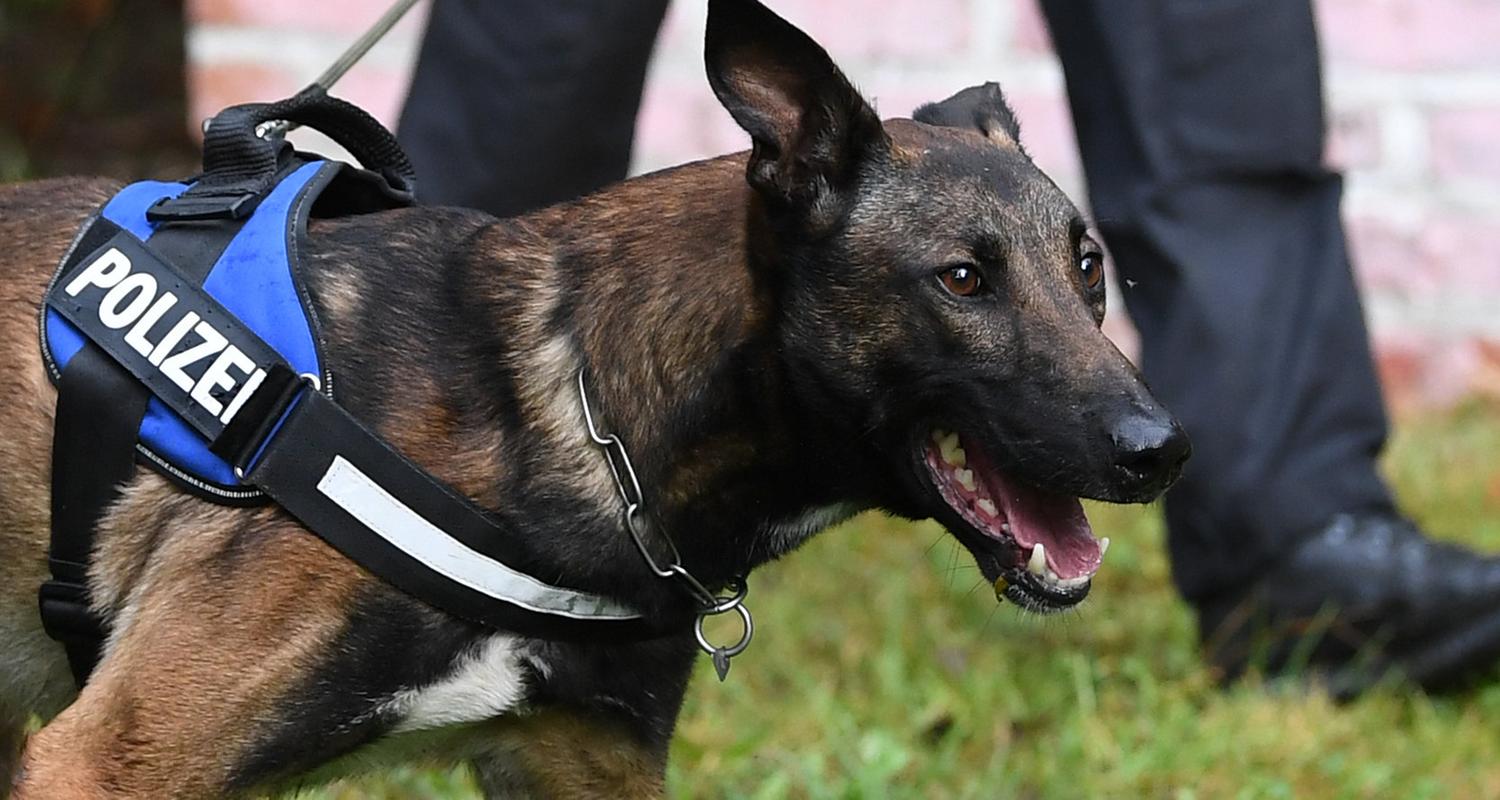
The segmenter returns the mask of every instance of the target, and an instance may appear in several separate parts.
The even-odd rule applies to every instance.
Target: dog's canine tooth
[[[1110,545],[1110,537],[1102,537],[1099,542],[1101,562],[1104,555],[1106,555]]]
[[[1043,576],[1047,569],[1045,557],[1045,546],[1040,542],[1035,545],[1027,565],[1027,570],[1033,574]]]
[[[941,460],[950,466],[965,467],[965,454],[960,444],[957,434],[942,430],[933,430],[933,439],[938,449]]]
[[[958,436],[955,432],[944,431],[942,438],[939,444],[940,448],[945,454],[960,449],[960,441]]]

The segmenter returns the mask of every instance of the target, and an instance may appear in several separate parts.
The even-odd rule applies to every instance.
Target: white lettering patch
[[[129,256],[118,247],[110,247],[82,269],[62,288],[66,296],[78,298],[87,291],[104,292],[91,312],[105,329],[123,332],[123,342],[187,395],[190,401],[226,425],[266,377],[266,371],[219,328],[196,311],[185,308],[178,294],[162,290],[157,277],[146,270],[136,270]],[[152,333],[164,331],[155,342]]]

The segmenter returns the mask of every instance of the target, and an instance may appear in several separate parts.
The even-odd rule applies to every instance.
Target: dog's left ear
[[[840,208],[860,160],[888,141],[878,116],[838,69],[825,50],[810,37],[754,0],[710,0],[704,57],[709,81],[720,102],[752,137],[753,147],[747,171],[747,181],[772,203],[811,215],[813,225]]]
[[[979,86],[969,87],[942,101],[925,104],[912,112],[915,121],[937,126],[975,129],[1001,146],[1020,148],[1020,129],[1014,113],[1006,101],[999,85],[992,81]]]

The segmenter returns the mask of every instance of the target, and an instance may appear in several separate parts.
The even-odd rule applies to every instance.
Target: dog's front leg
[[[18,767],[22,746],[25,740],[25,716],[6,714],[0,708],[0,797],[5,797],[15,778],[14,773]]]
[[[557,710],[545,710],[509,721],[499,728],[487,753],[473,759],[474,769],[486,797],[492,800],[509,800],[513,798],[545,798],[549,800],[643,800],[664,796],[665,748],[652,748],[642,743],[626,726],[594,714]]]
[[[268,509],[249,511],[205,507],[192,521],[178,514],[179,524],[199,523],[194,530],[169,534],[121,613],[109,650],[78,699],[27,742],[16,790],[17,798],[188,798],[233,796],[253,790],[268,780],[308,769],[360,745],[378,722],[365,704],[380,702],[360,695],[362,687],[321,680],[339,661],[337,641],[347,627],[358,597],[374,580],[280,514]],[[344,704],[312,702],[324,697],[355,698]]]

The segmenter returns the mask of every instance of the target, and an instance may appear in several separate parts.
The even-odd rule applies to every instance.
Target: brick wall
[[[1328,161],[1348,175],[1346,213],[1389,401],[1398,408],[1448,404],[1471,392],[1500,396],[1500,159],[1500,46],[1500,1],[1496,0],[1316,0],[1324,43],[1332,133]],[[1081,200],[1083,184],[1063,96],[1061,75],[1033,0],[773,0],[772,6],[818,38],[885,115],[904,115],[917,105],[986,79],[1001,80],[1022,121],[1027,147],[1064,188]],[[287,94],[317,74],[386,4],[372,0],[188,0],[191,114],[196,120],[229,103]],[[661,34],[638,126],[636,168],[642,171],[746,147],[746,139],[716,104],[702,76],[700,45],[704,13],[702,0],[676,0]],[[422,20],[415,13],[339,84],[338,93],[392,122],[399,108]],[[1110,331],[1129,346],[1131,333],[1116,304]]]

